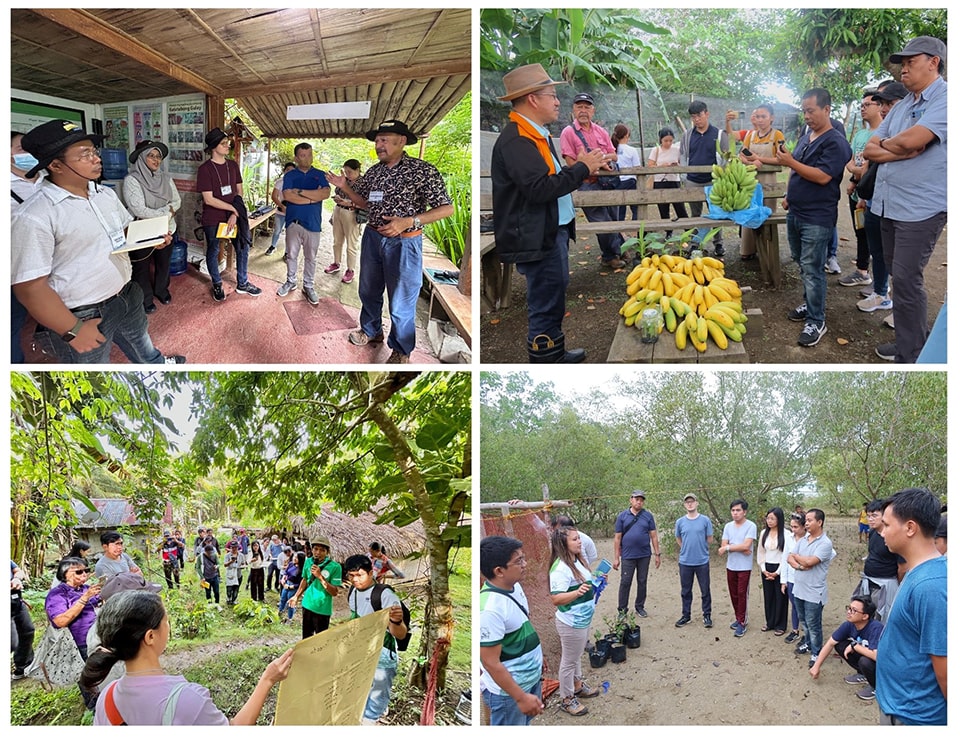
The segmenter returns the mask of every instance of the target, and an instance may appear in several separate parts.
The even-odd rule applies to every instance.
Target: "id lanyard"
[[[111,243],[111,252],[125,245],[126,241],[123,224],[119,223],[119,213],[114,211],[112,215],[117,218],[117,223],[112,226],[108,225],[107,220],[105,216],[96,205],[91,197],[88,197],[88,202],[96,217]]]

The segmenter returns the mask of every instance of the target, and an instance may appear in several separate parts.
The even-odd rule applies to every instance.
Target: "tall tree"
[[[233,477],[232,498],[265,520],[280,523],[297,514],[309,520],[319,514],[323,501],[332,501],[340,510],[356,513],[372,509],[385,497],[390,503],[377,521],[403,526],[419,518],[423,524],[430,567],[428,600],[421,643],[422,661],[414,663],[412,682],[425,687],[433,660],[442,686],[455,621],[448,587],[448,557],[453,546],[470,544],[470,528],[461,521],[469,510],[471,429],[470,374],[466,373],[213,373],[206,376],[202,418],[191,451],[201,469],[217,464]]]

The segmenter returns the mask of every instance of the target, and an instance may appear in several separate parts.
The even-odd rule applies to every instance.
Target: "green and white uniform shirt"
[[[595,609],[594,596],[593,584],[586,593],[567,604],[557,607],[556,619],[561,622],[573,628],[584,629],[590,626]],[[583,582],[576,579],[570,567],[558,559],[552,565],[550,571],[550,588],[551,594],[560,594],[578,590]],[[591,572],[577,560],[575,566],[587,583],[591,583]]]
[[[528,618],[529,609],[527,599],[519,583],[515,585],[511,593],[486,583],[480,592],[480,647],[501,646],[500,659],[518,685],[525,691],[529,691],[540,681],[543,665],[543,655],[539,637]],[[506,694],[485,671],[481,671],[481,687],[495,695]]]

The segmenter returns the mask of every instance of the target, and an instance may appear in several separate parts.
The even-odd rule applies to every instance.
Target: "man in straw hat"
[[[327,173],[327,180],[347,194],[354,204],[368,212],[368,222],[361,241],[359,295],[361,301],[360,328],[349,334],[349,342],[358,346],[383,342],[382,312],[384,288],[388,295],[391,326],[387,342],[392,352],[386,362],[392,364],[408,364],[416,342],[415,312],[422,281],[422,238],[423,226],[453,215],[454,209],[441,174],[431,163],[405,154],[404,147],[417,142],[417,138],[401,120],[388,120],[366,133],[366,138],[374,143],[379,162],[351,184],[343,174]]]
[[[927,300],[923,273],[947,219],[947,85],[943,77],[946,60],[946,44],[931,36],[920,36],[909,41],[902,51],[890,55],[889,63],[901,65],[901,81],[910,93],[891,109],[863,150],[863,157],[879,164],[870,210],[879,217],[884,258],[890,266],[896,294],[893,303],[895,342],[878,346],[875,353],[883,359],[903,363],[915,363],[928,337]]]
[[[179,364],[185,362],[183,355],[164,356],[154,345],[147,331],[148,325],[140,286],[133,280],[128,252],[113,251],[126,245],[126,227],[133,219],[112,189],[95,184],[103,172],[99,149],[103,136],[89,134],[70,120],[53,120],[39,125],[23,136],[21,146],[38,160],[25,176],[27,180],[45,169],[48,173],[34,195],[14,211],[11,230],[12,271],[11,280],[15,295],[38,324],[35,342],[42,351],[62,363],[108,363],[114,340],[131,362],[146,364]],[[164,236],[164,247],[173,240],[170,234]]]
[[[541,64],[530,64],[518,68],[504,75],[505,94],[499,99],[512,103],[510,121],[504,128],[493,148],[491,168],[496,247],[501,262],[514,263],[527,282],[528,326],[527,346],[530,363],[579,363],[585,360],[584,349],[567,350],[561,325],[565,312],[565,295],[569,280],[568,256],[569,242],[575,238],[575,213],[571,193],[576,190],[608,160],[601,150],[581,150],[571,165],[563,166],[550,141],[548,126],[559,118],[560,104],[554,86],[564,83],[551,80]]]

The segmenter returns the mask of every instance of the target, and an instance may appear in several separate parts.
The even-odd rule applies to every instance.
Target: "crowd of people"
[[[170,263],[181,199],[173,179],[161,169],[170,149],[160,141],[141,141],[129,156],[131,168],[118,192],[100,184],[104,173],[100,153],[103,136],[89,133],[71,121],[53,119],[26,132],[11,132],[12,271],[12,362],[24,362],[20,335],[30,315],[38,322],[34,343],[47,355],[63,363],[106,363],[114,342],[132,363],[183,364],[186,356],[160,353],[149,336],[148,316],[174,300],[170,290]],[[407,363],[416,343],[415,312],[422,280],[422,226],[453,215],[453,206],[440,172],[431,164],[407,154],[403,148],[419,140],[401,120],[387,120],[365,135],[374,145],[378,162],[362,174],[359,160],[347,159],[339,175],[313,168],[313,147],[304,141],[294,147],[294,162],[286,164],[271,197],[278,210],[269,255],[285,232],[286,279],[276,292],[282,298],[296,288],[298,271],[303,295],[315,307],[320,301],[314,284],[324,202],[334,184],[334,261],[323,270],[328,275],[340,273],[341,252],[346,251],[345,283],[352,282],[359,269],[360,328],[348,337],[355,346],[386,342],[392,351],[387,363]],[[206,159],[197,170],[196,187],[202,198],[200,222],[206,245],[205,263],[214,302],[222,303],[227,296],[220,270],[220,245],[228,240],[236,256],[236,293],[255,298],[263,291],[250,281],[247,270],[252,238],[240,166],[230,155],[233,140],[218,127],[205,134]],[[128,243],[127,230],[132,221],[165,218],[154,240],[161,243],[140,248]],[[390,311],[390,336],[384,336],[382,316],[385,289]]]
[[[213,703],[208,689],[164,672],[158,662],[170,638],[170,621],[160,595],[164,584],[151,582],[125,549],[122,534],[108,530],[100,535],[102,551],[94,564],[89,543],[79,540],[59,562],[43,607],[50,626],[35,653],[33,646],[36,629],[22,596],[25,577],[18,565],[11,561],[11,647],[14,681],[31,676],[38,665],[60,685],[78,681],[85,707],[94,712],[94,724],[225,724],[229,721]],[[361,722],[375,725],[387,711],[399,658],[409,639],[409,612],[385,580],[405,577],[378,542],[371,542],[367,552],[351,556],[342,565],[331,558],[330,541],[321,535],[310,542],[273,533],[260,539],[242,527],[234,528],[223,546],[212,528],[200,526],[190,547],[179,529],[164,530],[159,549],[167,590],[180,590],[184,560],[193,560],[207,600],[219,604],[221,580],[226,589],[227,605],[236,605],[245,579],[252,599],[265,604],[265,591],[280,592],[278,610],[284,623],[292,621],[297,604],[301,607],[302,640],[329,629],[334,599],[346,585],[351,619],[386,609],[390,620]],[[291,648],[267,667],[245,705],[229,723],[253,725],[260,713],[270,688],[287,676],[294,655]]]
[[[823,612],[828,600],[827,574],[838,553],[825,528],[824,510],[796,508],[787,518],[781,507],[768,508],[759,528],[748,516],[748,501],[738,498],[730,503],[731,520],[724,525],[719,545],[715,545],[713,521],[699,511],[698,496],[689,494],[682,500],[685,512],[672,527],[678,550],[681,614],[674,627],[683,628],[692,623],[693,579],[699,583],[703,628],[714,628],[710,568],[712,547],[723,559],[733,618],[730,627],[737,639],[747,635],[750,580],[756,564],[762,582],[763,614],[760,631],[782,637],[798,657],[806,655],[809,677],[820,680],[826,660],[834,653],[856,671],[842,680],[856,688],[859,700],[878,703],[880,724],[946,724],[947,600],[946,581],[947,519],[937,495],[914,487],[866,504],[869,534],[862,575],[853,583],[845,620],[824,640]],[[598,690],[584,682],[581,661],[594,615],[599,574],[596,550],[588,557],[583,535],[567,516],[562,526],[556,517],[551,532],[551,563],[546,573],[528,574],[522,541],[494,535],[480,541],[480,567],[484,581],[478,603],[482,693],[493,725],[525,725],[544,710],[541,681],[545,667],[539,636],[530,621],[530,608],[521,582],[531,577],[547,579],[561,648],[559,671],[560,710],[577,717],[589,713],[579,699],[596,697]],[[639,587],[632,607],[638,618],[647,618],[646,580],[651,558],[659,568],[662,554],[655,519],[646,507],[646,493],[634,490],[628,507],[615,521],[613,568],[621,570],[618,615],[621,623],[630,608],[629,596],[635,576]]]
[[[687,108],[691,123],[677,139],[670,128],[662,128],[646,162],[649,167],[714,165],[733,139],[741,144],[738,159],[750,166],[776,165],[789,171],[784,206],[791,259],[799,264],[804,300],[786,316],[804,325],[797,342],[801,347],[815,347],[827,331],[827,274],[842,272],[838,260],[838,206],[845,177],[846,202],[858,244],[854,270],[838,279],[839,286],[861,288],[865,294],[856,307],[863,312],[893,311],[885,321],[895,329],[895,341],[879,344],[875,352],[882,360],[916,363],[930,334],[923,272],[946,221],[946,120],[945,43],[923,35],[888,57],[891,64],[901,65],[901,83],[888,80],[864,90],[861,110],[863,124],[849,144],[843,124],[832,116],[837,111],[828,90],[812,87],[801,95],[803,127],[796,145],[789,151],[784,134],[773,126],[773,106],[761,103],[750,113],[751,129],[734,131],[731,124],[741,113],[726,111],[724,130],[711,123],[707,103],[694,99]],[[502,78],[506,92],[499,99],[512,104],[510,119],[494,146],[491,163],[496,250],[502,262],[514,263],[527,280],[529,362],[570,363],[586,359],[582,350],[567,350],[562,329],[568,280],[568,245],[575,237],[575,211],[570,193],[612,187],[630,189],[646,186],[633,174],[623,174],[616,180],[601,175],[637,165],[644,159],[629,143],[629,129],[620,123],[612,136],[597,122],[594,95],[580,91],[573,99],[571,121],[560,133],[560,158],[554,150],[547,127],[561,117],[554,82],[540,64],[530,64],[510,71]],[[615,269],[626,266],[623,235],[616,229],[597,235],[603,266]],[[711,172],[653,175],[652,188],[706,188],[712,184]],[[585,206],[582,213],[589,222],[624,222],[627,207]],[[702,242],[712,231],[714,254],[722,260],[726,255],[721,229],[700,228],[689,248],[702,248]],[[740,258],[745,261],[756,259],[757,232],[741,228]],[[673,204],[678,218],[701,216],[704,198]],[[775,171],[759,172],[760,183],[776,182]],[[931,346],[931,361],[943,361],[943,347]],[[661,219],[669,218],[670,203],[659,203]],[[897,286],[897,301],[891,296],[890,280]]]

